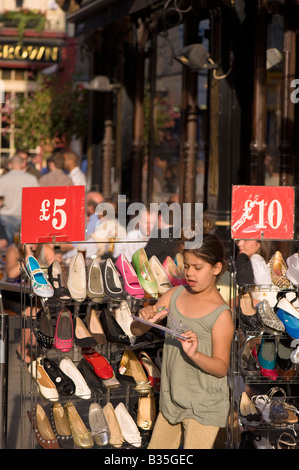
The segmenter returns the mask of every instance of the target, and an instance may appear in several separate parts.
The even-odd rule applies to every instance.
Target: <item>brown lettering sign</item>
[[[42,62],[57,62],[59,59],[59,46],[33,45],[24,45],[0,44],[0,60],[22,60]]]

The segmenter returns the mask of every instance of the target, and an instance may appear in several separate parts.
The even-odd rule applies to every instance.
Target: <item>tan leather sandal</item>
[[[297,444],[294,436],[286,432],[283,432],[279,437],[277,440],[277,449],[295,449]]]

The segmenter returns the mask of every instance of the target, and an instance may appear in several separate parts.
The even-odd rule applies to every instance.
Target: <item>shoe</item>
[[[104,331],[106,337],[109,342],[123,344],[128,345],[132,345],[129,337],[124,331],[111,313],[107,310],[102,310],[100,317],[100,321]]]
[[[132,345],[134,345],[136,340],[136,336],[133,335],[131,331],[130,326],[133,320],[129,306],[127,302],[125,301],[121,301],[119,308],[116,308],[114,313],[115,317],[115,319],[120,326],[124,332],[129,338],[131,346]]]
[[[138,400],[137,423],[138,427],[144,430],[148,431],[152,430],[156,419],[156,405],[155,400],[153,394],[148,396],[140,396]]]
[[[94,443],[90,430],[89,432],[86,427],[77,410],[72,402],[68,402],[64,407],[65,412],[73,438],[74,444],[79,447],[84,448],[89,448],[93,447]]]
[[[88,349],[90,350],[86,350],[82,349],[81,353],[92,367],[96,375],[102,379],[108,379],[112,378],[114,374],[112,366],[109,363],[105,357],[101,355],[96,351],[92,348]]]
[[[105,415],[101,406],[97,403],[91,403],[89,409],[89,423],[91,431],[92,436],[94,440],[97,445],[102,446],[108,445],[110,438],[110,432],[108,424]]]
[[[254,442],[256,438],[256,434],[250,431],[244,431],[243,433],[242,431],[238,449],[256,449]]]
[[[272,425],[280,425],[285,423],[288,418],[288,413],[284,406],[286,398],[286,392],[282,389],[278,387],[274,387],[267,393],[270,399],[269,414],[269,418]]]
[[[270,409],[270,404],[271,400],[267,394],[263,394],[265,395],[258,395],[252,396],[251,400],[256,408],[261,412],[264,423],[271,424],[271,421],[269,417]]]
[[[119,373],[122,375],[127,375],[133,377],[136,383],[135,390],[143,394],[147,394],[152,391],[152,387],[148,379],[142,366],[134,352],[131,350],[124,350],[121,360],[119,364]]]
[[[85,358],[82,358],[79,363],[77,367],[77,368],[82,375],[86,381],[86,382],[91,389],[97,393],[102,394],[106,393],[107,389],[107,388],[101,379],[97,376],[92,368],[86,360]]]
[[[91,398],[91,391],[88,385],[83,376],[75,365],[70,358],[66,357],[59,362],[59,367],[67,376],[71,378],[75,385],[75,395],[83,399],[87,400]]]
[[[31,280],[33,291],[37,296],[45,298],[51,298],[54,294],[54,290],[52,286],[48,281],[45,272],[41,269],[37,259],[32,256],[29,256],[26,261],[26,268]]]
[[[172,285],[165,271],[165,270],[159,260],[156,256],[152,256],[149,261],[149,264],[151,268],[153,274],[157,283],[158,289],[159,294],[162,295],[166,292],[171,288],[172,288]]]
[[[267,337],[266,334],[263,334],[261,343],[257,354],[255,346],[252,353],[258,362],[260,369],[261,374],[265,377],[269,378],[271,380],[277,380],[276,359],[276,347],[275,340],[270,337]]]
[[[278,438],[276,442],[276,448],[279,449],[285,450],[290,449],[295,449],[297,445],[297,442],[294,436],[289,433],[285,432],[283,432]]]
[[[287,266],[282,256],[282,254],[278,251],[276,251],[274,255],[272,257],[270,261],[270,271],[272,282],[277,286],[282,289],[286,289],[290,288],[290,282],[286,275],[287,270]]]
[[[184,272],[184,259],[182,254],[181,253],[177,253],[175,256],[174,261],[175,263],[178,267],[181,272]]]
[[[239,405],[240,419],[241,423],[250,427],[257,427],[261,425],[262,421],[262,415],[260,411],[259,411],[251,400],[246,392],[242,392]]]
[[[264,326],[268,327],[270,329],[269,333],[277,332],[281,333],[285,331],[285,328],[283,324],[274,311],[274,309],[270,307],[268,300],[264,300],[258,304],[258,311],[259,317]]]
[[[277,356],[276,361],[278,377],[282,377],[286,380],[289,380],[296,375],[296,371],[294,367],[294,363],[292,360],[292,356],[293,348],[291,347],[292,339],[288,337],[287,338],[281,337],[278,343],[277,348]]]
[[[147,373],[149,381],[152,387],[157,391],[161,390],[160,389],[161,376],[160,372],[158,368],[153,362],[149,356],[145,351],[141,351],[138,356],[141,363]]]
[[[170,281],[173,286],[182,285],[187,285],[184,273],[181,271],[170,256],[167,256],[162,265],[165,270],[168,277]]]
[[[242,330],[247,333],[253,334],[257,334],[261,332],[263,327],[259,315],[258,311],[253,307],[253,302],[252,298],[251,293],[247,292],[241,296],[240,301],[240,325]]]
[[[104,331],[98,316],[95,310],[96,309],[91,309],[91,310],[86,316],[86,322],[89,330],[92,335],[98,344],[102,345],[107,343],[107,340],[105,336]]]
[[[277,316],[282,322],[284,324],[286,332],[290,337],[295,339],[299,339],[299,311],[285,298],[281,298],[277,303],[275,308]]]
[[[122,286],[118,272],[115,267],[111,258],[107,258],[101,266],[105,294],[110,298],[117,300],[122,300],[126,297],[126,293]]]
[[[294,286],[298,286],[299,284],[299,253],[295,253],[288,257],[286,261],[287,267],[286,276]]]
[[[247,287],[253,284],[254,284],[254,276],[252,267],[250,259],[246,253],[239,253],[236,259],[236,281],[239,286],[243,287]]]
[[[60,448],[69,449],[73,448],[74,445],[73,438],[69,424],[63,407],[59,402],[55,402],[52,406],[50,413],[50,422],[55,436],[58,442]]]
[[[103,410],[106,420],[108,423],[110,433],[110,437],[109,444],[117,448],[121,447],[124,441],[124,438],[121,432],[120,426],[118,420],[116,416],[115,411],[111,402],[108,402],[103,408]]]
[[[97,341],[95,339],[87,329],[80,317],[76,316],[76,320],[75,318],[76,323],[74,336],[76,345],[80,347],[91,347],[97,345]]]
[[[83,302],[86,298],[87,293],[86,292],[86,272],[85,261],[82,253],[78,252],[75,256],[72,257],[70,262],[69,269],[67,284],[72,299],[78,302]]]
[[[76,388],[74,382],[57,366],[55,362],[45,357],[42,359],[42,363],[45,370],[54,384],[59,394],[63,396],[69,396],[74,394]]]
[[[47,449],[59,449],[58,441],[51,426],[47,416],[44,410],[41,405],[37,404],[28,414],[34,430],[36,439],[38,443],[42,448]]]
[[[246,340],[244,345],[241,351],[241,372],[243,376],[247,376],[258,375],[259,373],[259,368],[256,360],[253,356],[252,353],[253,349],[256,345],[261,343],[261,337],[259,336],[257,337],[249,338]]]
[[[103,281],[102,273],[99,260],[95,258],[88,267],[87,282],[87,297],[94,302],[98,303],[102,303],[105,296],[104,286]]]
[[[70,311],[66,308],[65,308],[60,311],[57,321],[54,337],[54,344],[55,348],[62,352],[68,352],[72,349],[74,340],[73,326],[72,315]]]
[[[146,252],[143,247],[135,252],[132,257],[132,263],[136,271],[140,284],[146,293],[154,299],[158,299],[159,294],[158,291],[158,287],[156,281],[149,264]]]
[[[35,381],[42,396],[51,401],[58,401],[59,395],[55,385],[45,370],[42,364],[42,358],[38,357],[35,361],[31,362],[28,366],[28,371],[32,376]]]
[[[116,260],[115,265],[124,282],[125,289],[128,294],[133,297],[138,299],[142,299],[145,294],[144,290],[141,286],[136,273],[131,263],[129,262],[124,254],[121,254]]]
[[[62,271],[62,268],[58,260],[54,260],[48,269],[48,273],[49,281],[53,287],[54,291],[54,297],[62,301],[70,301],[71,297],[70,293],[67,287],[67,282]]]
[[[38,344],[43,347],[47,349],[51,349],[54,345],[54,329],[52,321],[50,312],[48,306],[44,306],[37,314],[38,328],[34,328],[34,333],[36,337]]]
[[[141,447],[141,441],[142,441],[140,433],[135,422],[129,413],[127,409],[124,404],[125,403],[120,402],[115,409],[115,414],[117,418],[120,428],[122,434],[124,438],[127,442],[135,447]]]
[[[252,267],[254,278],[254,283],[259,286],[263,285],[268,286],[272,284],[272,281],[270,271],[265,261],[260,255],[256,254],[254,254],[250,259]]]

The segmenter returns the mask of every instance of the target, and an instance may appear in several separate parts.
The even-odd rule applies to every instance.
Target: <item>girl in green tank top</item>
[[[184,271],[187,285],[174,287],[161,296],[155,305],[146,307],[140,310],[139,315],[149,322],[156,323],[167,317],[169,311],[180,322],[185,326],[184,340],[166,332],[163,350],[159,404],[159,414],[153,432],[149,448],[178,448],[182,438],[185,448],[211,448],[217,435],[219,428],[226,425],[229,408],[229,393],[227,381],[227,374],[229,366],[231,345],[234,331],[234,326],[230,309],[221,296],[216,285],[216,281],[226,268],[225,251],[221,240],[214,235],[206,234],[200,247],[184,250]],[[144,334],[150,327],[136,320],[131,325],[132,334],[137,335]],[[161,311],[162,305],[166,308]]]

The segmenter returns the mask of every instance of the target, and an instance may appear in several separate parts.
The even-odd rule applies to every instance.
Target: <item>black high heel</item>
[[[48,269],[48,277],[50,282],[54,289],[54,297],[55,297],[63,301],[69,301],[71,300],[71,296],[68,288],[67,287],[67,283],[63,275],[62,269],[60,264],[58,260],[54,260]]]

